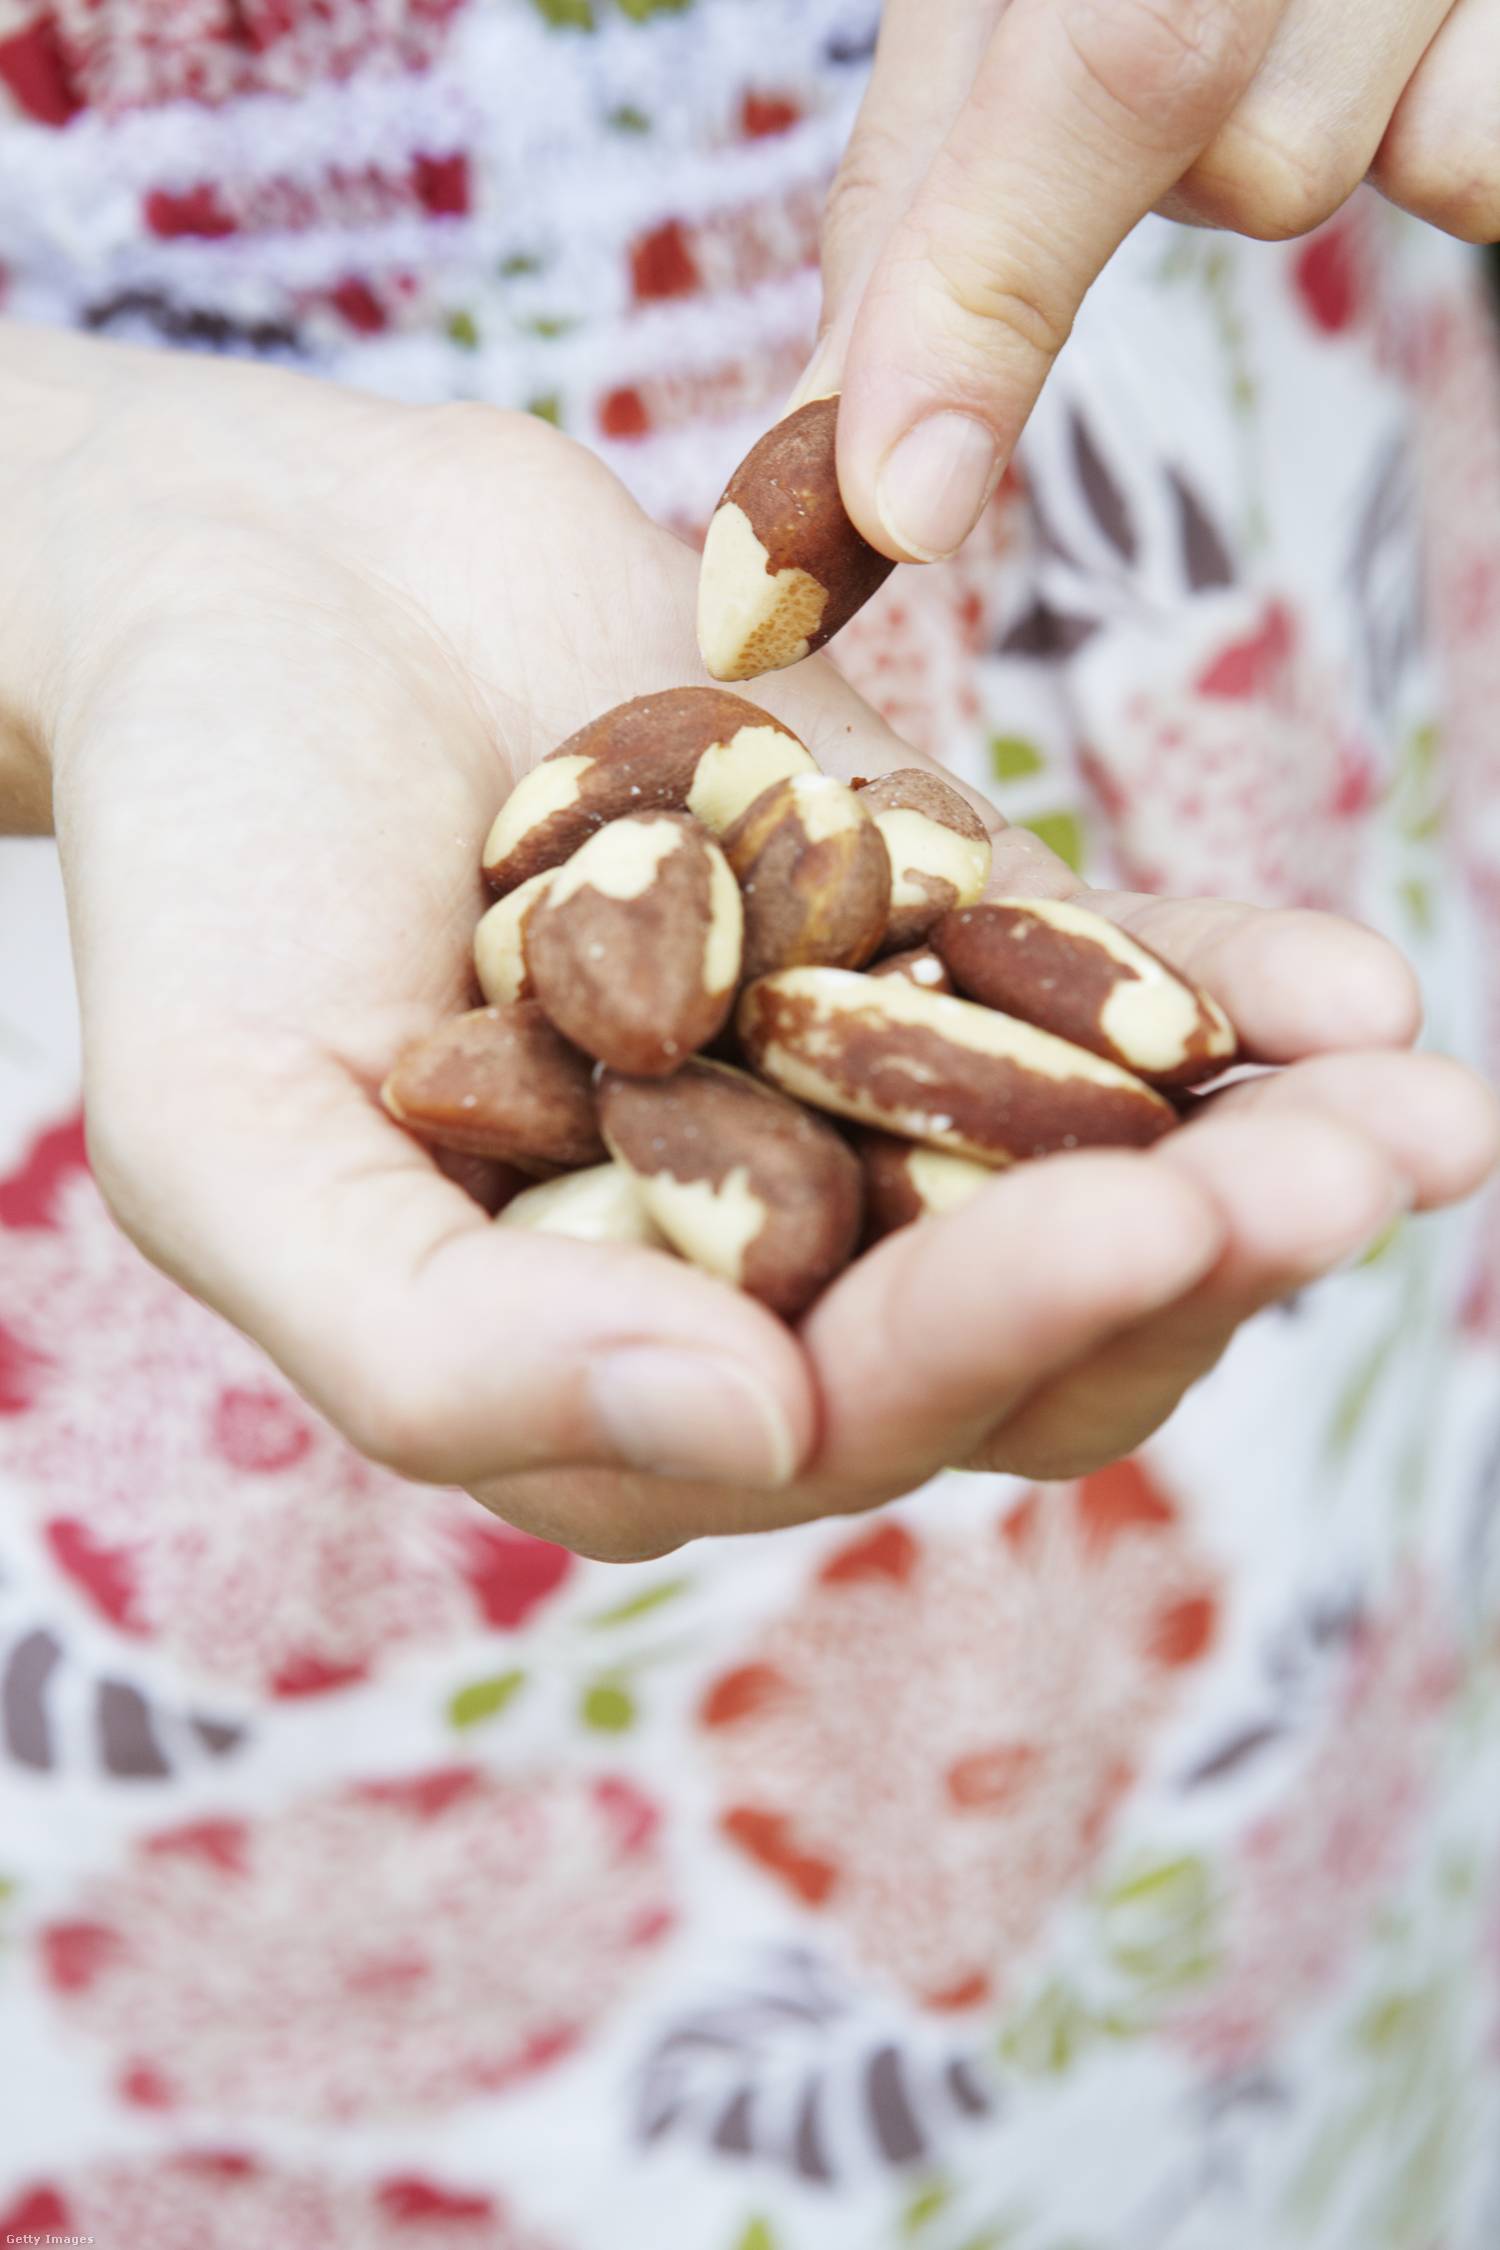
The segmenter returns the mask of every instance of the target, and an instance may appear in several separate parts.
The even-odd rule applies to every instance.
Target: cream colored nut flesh
[[[664,1248],[667,1242],[647,1210],[633,1177],[623,1166],[611,1161],[526,1189],[512,1199],[499,1214],[497,1223],[508,1227],[555,1234],[585,1241]]]
[[[501,1006],[531,996],[523,949],[525,921],[552,881],[551,870],[530,879],[489,908],[477,926],[474,943],[474,958],[477,977],[487,1002]]]
[[[1162,1084],[1183,1086],[1227,1068],[1238,1052],[1235,1031],[1218,1003],[1145,945],[1110,920],[1070,901],[1007,898],[991,900],[946,917],[932,938],[959,988],[986,1005],[1000,1008],[1056,1032]]]
[[[744,900],[744,974],[751,978],[785,966],[820,963],[852,968],[862,966],[876,951],[886,930],[890,895],[890,866],[879,832],[856,793],[834,776],[817,773],[791,775],[762,793],[723,837],[723,852],[742,888]]]
[[[895,908],[922,908],[930,897],[922,878],[951,884],[956,905],[968,905],[981,898],[991,869],[992,848],[988,837],[976,838],[959,833],[912,810],[890,810],[875,816],[891,859],[893,875],[892,903]]]
[[[742,508],[731,502],[720,505],[710,524],[701,562],[697,626],[700,651],[711,678],[736,683],[805,658],[820,628],[829,595],[826,588],[796,565],[772,570],[768,552]]]
[[[581,756],[545,760],[530,770],[513,788],[488,832],[481,858],[486,871],[502,869],[526,839],[556,816],[574,809],[582,795],[585,778],[595,765],[592,758]]]
[[[991,1165],[1088,1145],[1147,1146],[1177,1123],[1171,1106],[1143,1082],[1112,1063],[1035,1027],[964,1000],[925,990],[901,977],[872,978],[830,968],[799,968],[766,977],[746,988],[738,1014],[738,1035],[753,1066],[790,1095],[836,1114]]]
[[[727,739],[710,745],[700,758],[687,799],[687,810],[715,835],[722,835],[764,790],[780,780],[805,774],[816,775],[820,772],[810,753],[794,736],[771,724],[744,727]]]
[[[939,1217],[964,1207],[981,1188],[995,1180],[995,1169],[932,1147],[899,1140],[883,1133],[866,1131],[859,1138],[859,1152],[865,1178],[867,1230],[873,1240],[927,1217]]]

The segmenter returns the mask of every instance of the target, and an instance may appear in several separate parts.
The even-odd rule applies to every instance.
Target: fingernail
[[[986,426],[967,414],[944,410],[930,416],[904,435],[888,457],[877,482],[876,503],[883,524],[892,542],[920,561],[938,561],[953,555],[970,533],[997,485],[1003,465],[995,438]]]
[[[588,1377],[591,1402],[600,1430],[625,1465],[673,1478],[697,1478],[769,1488],[788,1484],[798,1457],[792,1431],[778,1400],[747,1369],[715,1357],[644,1346],[618,1352],[594,1364]]]

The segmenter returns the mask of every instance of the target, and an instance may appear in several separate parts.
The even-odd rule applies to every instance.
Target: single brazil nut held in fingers
[[[559,1031],[598,1060],[640,1077],[667,1075],[718,1034],[728,1018],[742,963],[743,914],[740,892],[722,852],[689,815],[657,812],[628,816],[595,833],[556,874],[525,926],[525,960],[538,1001]]]
[[[927,1216],[941,1216],[960,1208],[995,1177],[996,1167],[872,1130],[859,1135],[857,1145],[865,1181],[866,1233],[872,1241]]]
[[[846,513],[840,493],[836,463],[837,398],[815,400],[787,416],[758,441],[733,475],[708,526],[699,579],[698,636],[705,667],[716,680],[739,681],[795,663],[830,640],[883,584],[894,564],[865,541]]]
[[[556,1234],[590,1242],[664,1248],[667,1241],[650,1216],[633,1176],[625,1167],[611,1160],[523,1190],[501,1209],[497,1223],[512,1228]]]
[[[1239,1052],[1234,1028],[1218,1003],[1145,945],[1108,919],[1067,901],[1001,898],[950,913],[935,927],[932,940],[960,991],[973,999],[1054,1032],[1162,1087],[1184,1088],[1227,1069]]]
[[[901,977],[875,978],[835,969],[807,968],[780,972],[749,985],[741,1000],[736,1023],[744,1052],[755,1069],[795,1098],[867,1125],[994,1166],[1088,1146],[1147,1146],[1174,1128],[1177,1114],[1162,1096],[1116,1065],[1028,1024],[965,1000],[924,990]]]
[[[900,769],[860,785],[859,793],[884,837],[893,874],[892,903],[885,944],[895,952],[920,944],[945,913],[980,899],[991,870],[992,848],[988,834],[972,806],[940,776],[915,768]]]
[[[899,976],[926,990],[952,994],[955,988],[944,963],[931,946],[920,946],[903,951],[888,954],[868,967],[866,973],[876,978]]]
[[[493,1005],[504,1005],[533,996],[524,956],[524,930],[527,919],[553,879],[551,869],[532,878],[496,902],[481,918],[474,937],[475,972],[486,1000]]]
[[[506,1162],[519,1169],[544,1174],[595,1163],[605,1154],[596,1122],[589,1062],[562,1038],[535,1002],[467,1011],[405,1048],[381,1088],[381,1100],[390,1116],[420,1138],[447,1149]]]
[[[655,809],[689,811],[718,834],[766,787],[789,773],[818,770],[810,754],[795,735],[753,704],[716,688],[684,687],[644,696],[610,709],[569,738],[521,779],[496,817],[483,848],[484,872],[492,887],[502,895],[564,861],[598,829],[627,814]]]
[[[860,1162],[837,1131],[756,1079],[723,1064],[696,1059],[670,1079],[645,1083],[608,1070],[601,1075],[597,1099],[602,1129],[612,1155],[631,1172],[654,1221],[682,1256],[756,1298],[787,1319],[797,1316],[850,1261],[858,1245],[862,1213]]]
[[[745,922],[743,975],[752,978],[782,967],[811,964],[859,968],[877,951],[886,928],[891,889],[890,861],[881,834],[856,793],[834,776],[818,773],[795,775],[765,790],[722,837],[722,849],[742,888]]]

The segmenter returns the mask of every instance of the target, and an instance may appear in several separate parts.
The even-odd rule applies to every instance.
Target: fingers
[[[1091,281],[1132,227],[1157,204],[1217,130],[1250,79],[1284,0],[1011,0],[975,76],[972,94],[890,239],[870,282],[850,338],[839,427],[839,479],[849,511],[865,538],[896,559],[934,560],[958,549],[993,489]]]
[[[1213,1367],[1241,1323],[1267,1304],[1311,1282],[1367,1244],[1407,1205],[1406,1185],[1383,1151],[1355,1126],[1287,1099],[1279,1114],[1221,1114],[1163,1142],[1151,1160],[1191,1183],[1217,1211],[1223,1231],[1221,1256],[1198,1288],[1036,1391],[976,1449],[970,1464],[1047,1480],[1079,1475],[1133,1450],[1169,1417],[1186,1390]]]
[[[1013,1402],[1117,1332],[1195,1286],[1223,1253],[1222,1223],[1193,1180],[1135,1155],[1090,1153],[1002,1174],[959,1214],[893,1235],[832,1287],[804,1323],[803,1338],[823,1388],[823,1442],[813,1467],[822,1486],[858,1502],[907,1490],[945,1464],[964,1460]]]
[[[797,1344],[764,1309],[689,1268],[653,1256],[494,1227],[479,1206],[376,1108],[368,1091],[328,1058],[286,1056],[276,1071],[199,1051],[192,1089],[172,1080],[167,1062],[153,1072],[151,1115],[112,1085],[95,1083],[93,1155],[100,1183],[125,1225],[176,1278],[254,1337],[362,1451],[415,1479],[471,1484],[556,1463],[622,1466],[664,1475],[776,1487],[789,1480],[812,1441],[815,1405]]]
[[[1311,231],[1338,210],[1368,173],[1404,89],[1454,0],[1360,0],[1356,8],[1341,0],[1291,0],[1266,49],[1254,78],[1229,117],[1162,206],[1165,213],[1267,239],[1285,239]]]
[[[1398,103],[1371,170],[1376,183],[1390,200],[1465,241],[1488,244],[1500,238],[1500,146],[1496,133],[1495,90],[1500,81],[1500,10],[1493,0],[1461,0],[1420,62]]]

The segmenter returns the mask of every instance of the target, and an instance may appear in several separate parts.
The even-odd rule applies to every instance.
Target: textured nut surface
[[[622,1166],[612,1161],[530,1187],[513,1198],[499,1214],[499,1224],[528,1231],[553,1233],[591,1242],[663,1247],[666,1241],[651,1218],[632,1175]]]
[[[630,813],[655,809],[688,810],[715,831],[727,825],[761,790],[786,773],[817,768],[797,737],[754,705],[721,690],[688,686],[637,698],[603,713],[553,751],[517,784],[493,823],[483,850],[484,873],[501,894],[568,859],[599,828]]]
[[[776,425],[754,446],[731,478],[708,528],[699,581],[698,635],[705,666],[713,679],[740,680],[795,663],[830,639],[876,591],[895,566],[862,538],[847,515],[839,492],[835,456],[838,401],[831,398],[806,404]]]
[[[867,1231],[872,1241],[926,1216],[940,1216],[964,1206],[980,1188],[995,1178],[995,1168],[947,1152],[874,1131],[861,1134],[858,1145],[865,1181]]]
[[[1228,1067],[1237,1052],[1236,1034],[1220,1006],[1151,950],[1105,918],[1065,901],[1008,899],[984,903],[946,916],[932,938],[959,988],[978,1001],[1048,1029],[1159,1084],[1183,1087]]]
[[[854,1255],[860,1229],[862,1198],[860,1165],[836,1131],[741,1071],[699,1059],[667,1081],[645,1082],[603,1072],[598,1094],[601,1125],[612,1154],[633,1173],[652,1218],[682,1255],[790,1318],[801,1312]]]
[[[817,963],[855,968],[874,954],[885,931],[891,888],[890,862],[880,832],[855,793],[837,778],[817,773],[793,776],[764,791],[724,835],[721,846],[743,890],[745,916],[744,975],[752,978],[781,967]]]
[[[486,1000],[493,1005],[506,1005],[533,996],[524,957],[524,924],[552,880],[550,870],[532,878],[494,904],[482,917],[475,931],[474,954],[476,974]]]
[[[446,1022],[401,1053],[380,1092],[388,1114],[415,1133],[446,1148],[505,1161],[528,1171],[593,1164],[604,1152],[597,1126],[589,1064],[556,1031],[536,1002],[469,1011]]]
[[[1177,1123],[1172,1107],[1159,1095],[1116,1065],[1038,1029],[961,999],[926,991],[899,977],[876,979],[837,969],[809,968],[779,972],[746,988],[737,1017],[738,1034],[753,1066],[794,1097],[855,1120],[992,1165],[1089,1145],[1148,1145]]]
[[[728,1017],[741,965],[743,921],[740,893],[724,856],[689,816],[672,813],[630,815],[595,833],[556,874],[525,926],[525,956],[537,998],[556,1027],[588,1053],[636,1076],[668,1074],[719,1032]]]
[[[951,994],[955,988],[945,965],[937,953],[929,946],[921,946],[900,952],[888,954],[870,966],[866,973],[875,977],[900,976],[927,990]]]
[[[859,794],[876,819],[888,849],[893,875],[892,900],[886,943],[894,951],[920,944],[943,914],[980,899],[989,876],[993,852],[985,827],[967,801],[942,778],[921,769],[901,769],[864,784]]]

